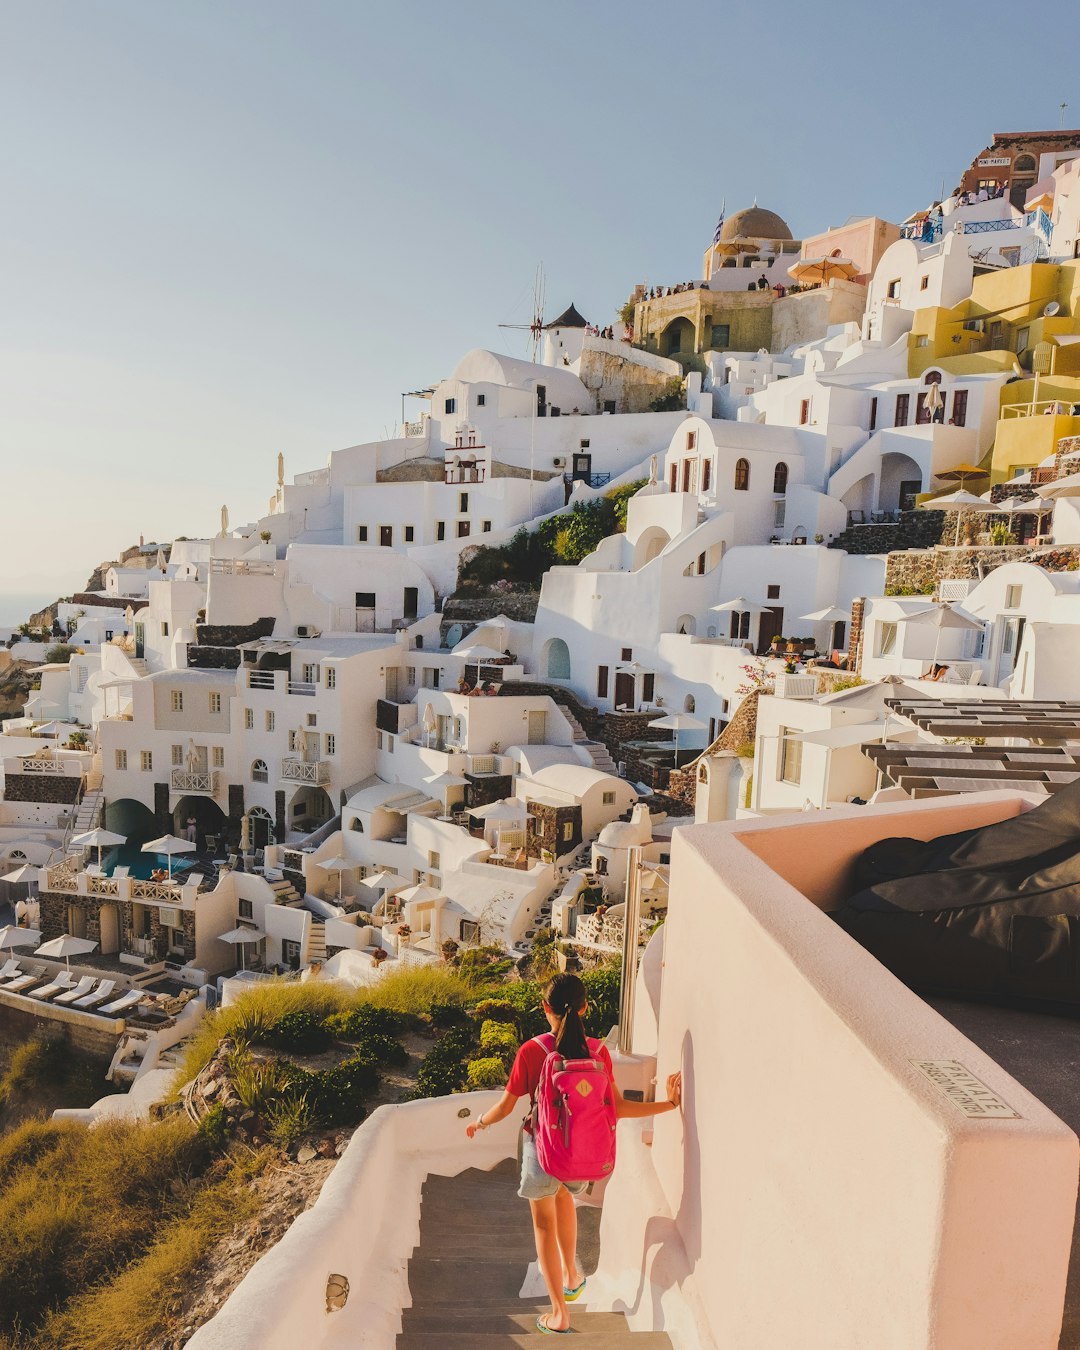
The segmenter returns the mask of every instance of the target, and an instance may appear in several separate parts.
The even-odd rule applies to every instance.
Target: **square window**
[[[115,752],[115,765],[117,770],[126,770],[128,766],[127,761],[127,753],[126,749],[117,749]]]
[[[326,734],[324,738],[324,750],[327,757],[333,756],[336,752],[336,738],[334,734]]]
[[[628,662],[632,660],[632,648],[621,648],[621,660]]]
[[[445,521],[436,521],[436,536],[438,541],[442,541],[445,540],[446,534],[446,525]]]
[[[144,750],[140,752],[140,767],[143,772],[152,772],[153,768],[153,756],[151,751]]]
[[[915,344],[917,348],[927,348],[929,345],[929,340],[928,335],[917,335]]]
[[[357,541],[360,543],[364,543],[368,542],[369,532],[369,527],[366,525],[357,525]]]
[[[416,681],[416,667],[406,667],[405,672],[406,684],[411,685],[415,685]]]
[[[183,692],[179,690],[173,690],[171,693],[171,708],[173,712],[183,712]]]
[[[607,698],[609,685],[609,667],[605,665],[598,666],[597,683],[597,698]]]
[[[165,637],[169,636],[169,626],[167,622],[161,622],[161,635]]]
[[[171,764],[175,767],[183,767],[184,759],[184,755],[183,746],[174,744],[171,748]]]
[[[482,407],[486,405],[486,394],[477,394],[476,399],[476,403],[477,407]]]
[[[887,293],[887,297],[891,299],[899,298],[901,283],[900,279],[895,279],[888,282]]]
[[[245,725],[245,729],[252,730],[254,726],[254,713],[252,708],[246,708],[244,712]]]
[[[381,751],[383,748],[383,733],[380,731],[376,731],[376,748]]]
[[[920,280],[920,290],[923,291],[928,288],[929,280],[929,275],[923,275]]]
[[[457,522],[457,534],[458,538],[469,537],[471,528],[469,520],[462,520]]]
[[[332,689],[336,688],[336,668],[331,666],[326,668],[325,673],[325,685],[327,689]]]
[[[781,781],[792,784],[800,784],[803,743],[792,738],[795,733],[793,729],[786,727],[780,727],[781,743],[781,756],[780,775]]]
[[[569,841],[573,838],[574,832],[573,822],[567,821],[562,824],[562,840],[565,842]]]
[[[459,513],[466,513],[469,509],[469,495],[466,491],[459,493]]]
[[[212,714],[220,714],[222,710],[222,697],[220,693],[209,693],[209,712]]]
[[[215,746],[212,750],[212,766],[215,768],[223,768],[225,763],[225,756],[224,747],[220,746]]]
[[[456,412],[456,398],[449,398],[444,400],[444,414],[452,414]]]
[[[238,918],[243,919],[251,919],[253,915],[252,901],[240,898],[238,902]]]
[[[414,542],[415,536],[415,528],[411,525],[405,525],[403,528],[404,538],[404,542],[409,543]]]
[[[482,532],[486,533],[491,532],[492,528],[492,523],[489,519],[482,522]]]
[[[1006,587],[1005,598],[1005,609],[1015,609],[1020,607],[1022,596],[1022,585],[1010,585]]]
[[[317,714],[311,713],[306,715],[306,725],[309,727],[315,727],[317,724]]]
[[[275,723],[276,719],[274,711],[268,710],[265,714],[265,728],[267,732],[273,732],[275,729]]]
[[[616,801],[616,793],[612,791],[602,793],[602,800],[604,805],[614,805]]]
[[[781,589],[780,584],[769,584],[767,587],[766,598],[771,600],[780,599]]]

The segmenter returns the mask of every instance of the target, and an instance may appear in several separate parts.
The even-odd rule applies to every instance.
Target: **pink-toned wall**
[[[826,257],[839,248],[840,254],[858,265],[860,271],[854,280],[868,282],[886,248],[900,237],[900,227],[876,217],[867,217],[846,225],[840,226],[803,241],[801,255],[805,259]]]
[[[628,1124],[621,1127],[619,1164],[604,1197],[601,1268],[590,1307],[626,1306],[636,1327],[666,1326],[681,1350],[736,1346],[741,1350],[1052,1350],[1057,1345],[1077,1188],[1078,1145],[1075,1135],[1027,1091],[879,965],[816,907],[836,902],[831,876],[872,840],[895,834],[928,837],[1014,814],[1023,804],[1014,794],[996,793],[941,806],[934,802],[836,810],[817,822],[789,824],[780,818],[687,827],[675,835],[658,1032],[658,1082],[676,1066],[685,1072],[685,1114],[658,1117],[651,1149]],[[912,1064],[913,1059],[958,1060],[1021,1114],[1018,1119],[970,1120],[937,1091]],[[813,904],[784,874],[814,891]]]

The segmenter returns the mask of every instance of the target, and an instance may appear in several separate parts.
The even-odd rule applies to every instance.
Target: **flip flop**
[[[553,1334],[557,1335],[564,1334],[571,1334],[572,1329],[568,1327],[564,1330],[558,1330],[548,1326],[546,1319],[549,1314],[542,1314],[536,1318],[536,1328],[543,1334]]]
[[[572,1302],[578,1299],[585,1288],[587,1278],[583,1278],[579,1285],[572,1289],[564,1287],[564,1297],[567,1302]]]

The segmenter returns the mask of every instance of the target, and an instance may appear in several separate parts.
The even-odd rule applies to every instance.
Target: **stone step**
[[[448,1335],[467,1330],[477,1336],[520,1331],[534,1332],[536,1315],[549,1309],[548,1300],[544,1298],[535,1300],[522,1299],[499,1308],[475,1306],[466,1309],[453,1304],[417,1312],[410,1309],[403,1312],[403,1332],[414,1334],[444,1330]],[[622,1314],[609,1312],[591,1312],[582,1308],[574,1308],[572,1313],[575,1332],[627,1333],[626,1321]]]
[[[533,1330],[519,1330],[511,1332],[477,1333],[470,1331],[401,1332],[396,1341],[397,1350],[508,1350],[512,1347],[531,1347],[536,1350],[538,1333],[535,1327],[536,1314],[533,1315]],[[631,1332],[624,1322],[622,1330],[580,1331],[574,1326],[575,1343],[582,1341],[595,1350],[612,1350],[617,1346],[626,1350],[672,1350],[672,1343],[665,1332]]]

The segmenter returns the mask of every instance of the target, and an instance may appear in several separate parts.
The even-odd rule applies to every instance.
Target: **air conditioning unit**
[[[302,638],[316,638],[320,636],[319,630],[315,627],[311,625],[298,625],[296,629],[296,636]]]
[[[565,468],[567,461],[565,457],[555,457],[553,460],[553,466],[557,468]]]

